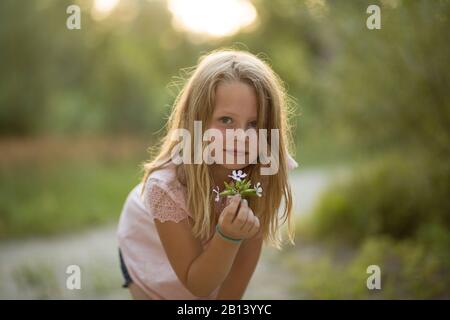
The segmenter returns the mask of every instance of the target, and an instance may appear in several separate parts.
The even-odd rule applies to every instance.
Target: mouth
[[[236,156],[242,156],[247,155],[250,153],[243,151],[231,150],[223,149],[224,152],[232,154]]]

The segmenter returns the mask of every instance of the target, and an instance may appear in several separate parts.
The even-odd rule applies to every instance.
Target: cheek
[[[247,137],[246,144],[246,148],[248,152],[258,152],[258,142],[259,138],[257,133],[255,129],[251,129],[251,131],[249,131],[249,136]]]
[[[211,126],[207,129],[214,129],[218,131],[216,132],[220,134],[214,134],[210,141],[214,141],[218,144],[220,144],[221,143],[224,147],[225,145],[225,129],[222,128],[217,126]]]
[[[256,139],[256,140],[248,145],[249,159],[249,163],[255,163],[258,161],[256,161],[258,157],[259,151],[258,143],[258,139]]]

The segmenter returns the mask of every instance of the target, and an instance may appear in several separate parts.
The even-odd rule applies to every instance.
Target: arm
[[[193,295],[200,297],[206,297],[223,282],[230,270],[234,259],[241,244],[235,244],[224,240],[215,233],[209,245],[204,251],[199,241],[192,236],[191,227],[186,219],[178,223],[169,221],[163,222],[155,220],[155,224],[164,248],[167,254],[169,260],[178,278]]]
[[[241,245],[233,264],[230,272],[221,286],[218,294],[217,299],[222,300],[237,300],[242,299],[249,282],[253,274],[259,259],[261,251],[263,240],[261,236],[256,236],[252,238],[244,241]]]
[[[157,185],[153,185],[151,190],[146,198],[147,207],[152,210],[156,228],[163,247],[170,263],[179,280],[192,294],[198,297],[206,297],[222,284],[230,270],[241,243],[233,243],[225,240],[216,232],[205,250],[199,240],[194,237],[189,220],[183,218],[179,221],[166,221],[157,217],[163,217],[164,206],[170,211],[175,207],[167,193],[161,191]],[[219,218],[219,224],[224,232],[232,238],[244,239],[253,237],[259,229],[259,219],[253,215],[246,200],[241,200],[240,196],[234,196],[222,212]],[[151,198],[150,194],[157,195]]]
[[[228,274],[230,270],[241,243],[233,243],[222,238],[219,234],[215,233],[208,246],[204,251],[199,240],[194,237],[191,230],[191,226],[187,219],[183,219],[179,222],[171,221],[162,222],[155,219],[155,225],[161,241],[170,263],[177,276],[187,289],[195,295],[199,297],[205,297],[211,294],[214,290],[220,286]],[[253,214],[249,208],[246,199],[241,206],[241,196],[235,196],[230,202],[228,206],[224,208],[219,219],[219,223],[231,238],[250,238],[255,235],[259,228],[259,220]]]

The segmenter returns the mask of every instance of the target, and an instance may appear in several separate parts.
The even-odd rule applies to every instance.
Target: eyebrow
[[[227,115],[234,116],[238,116],[240,115],[229,111],[221,111],[220,113],[219,111],[219,116],[229,116]],[[255,117],[250,118],[250,121],[255,121],[257,120],[257,116]]]

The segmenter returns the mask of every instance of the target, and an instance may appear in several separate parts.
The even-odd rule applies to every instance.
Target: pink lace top
[[[192,294],[182,283],[178,278],[169,261],[161,242],[154,223],[154,219],[177,222],[192,216],[186,205],[186,190],[176,177],[175,165],[170,162],[163,168],[152,173],[146,182],[142,198],[140,193],[142,184],[138,184],[128,195],[122,210],[117,231],[118,242],[125,264],[132,279],[151,299],[163,299],[180,300],[201,299]],[[226,201],[222,200],[216,204],[215,213],[218,216],[225,206]],[[295,168],[297,164],[291,157],[287,160],[289,169]],[[207,299],[216,299],[219,289],[217,287]],[[210,240],[200,240],[205,250]],[[212,227],[211,234],[215,234]]]

